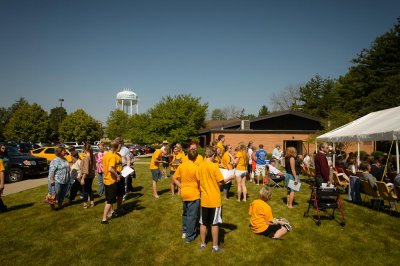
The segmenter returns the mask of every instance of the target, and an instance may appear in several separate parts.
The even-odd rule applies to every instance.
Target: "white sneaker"
[[[186,237],[186,233],[183,233],[182,235],[182,239],[185,239]]]

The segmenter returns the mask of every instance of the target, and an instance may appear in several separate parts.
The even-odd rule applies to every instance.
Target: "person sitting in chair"
[[[277,178],[285,176],[283,175],[285,174],[281,172],[281,171],[277,169],[275,165],[276,163],[277,162],[273,159],[271,159],[270,162],[269,167],[269,171],[270,175],[274,178],[276,177]]]

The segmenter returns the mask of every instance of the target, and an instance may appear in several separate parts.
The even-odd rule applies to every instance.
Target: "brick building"
[[[225,144],[230,144],[236,147],[240,141],[247,144],[251,140],[257,148],[259,144],[263,144],[268,153],[271,153],[276,144],[280,144],[283,149],[290,146],[295,147],[299,153],[303,154],[308,153],[312,154],[315,150],[315,142],[309,141],[310,137],[322,129],[321,121],[317,118],[297,111],[286,111],[275,113],[250,120],[242,120],[238,119],[230,120],[210,121],[207,128],[199,131],[200,141],[200,145],[203,147],[219,137],[220,134],[225,135]],[[374,142],[361,143],[361,150],[371,153],[374,149]],[[357,150],[357,146],[355,142],[347,148],[347,152]]]

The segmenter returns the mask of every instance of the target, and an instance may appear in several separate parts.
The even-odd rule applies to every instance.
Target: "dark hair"
[[[224,135],[219,135],[218,137],[218,141],[219,141],[225,137]]]
[[[263,144],[259,144],[259,148],[262,149],[263,148]]]
[[[359,167],[359,169],[362,171],[368,171],[368,169],[370,165],[370,163],[366,161],[362,161]]]
[[[58,146],[55,151],[55,154],[58,158],[60,156],[63,151],[65,151],[65,148],[61,146]]]
[[[198,151],[194,149],[190,150],[188,152],[188,159],[192,161],[195,161],[198,155]]]

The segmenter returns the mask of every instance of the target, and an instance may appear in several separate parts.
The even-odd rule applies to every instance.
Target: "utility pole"
[[[64,99],[59,99],[60,105],[59,118],[61,124],[62,116],[62,104],[64,101]]]

